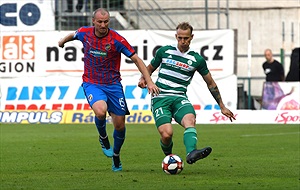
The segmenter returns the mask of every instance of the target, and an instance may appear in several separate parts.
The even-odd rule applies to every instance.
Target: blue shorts
[[[127,105],[124,94],[122,84],[120,84],[122,83],[105,85],[95,84],[83,82],[82,85],[85,95],[91,107],[95,102],[100,100],[104,100],[107,104],[108,110],[107,108],[108,113],[113,113],[120,116],[126,115],[130,115]]]

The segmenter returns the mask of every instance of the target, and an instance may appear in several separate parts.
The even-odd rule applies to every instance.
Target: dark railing
[[[241,88],[242,90],[241,94],[240,92],[239,95],[240,97],[237,98],[242,100],[241,101],[243,105],[242,107],[244,108],[251,109],[253,108],[252,103],[253,97],[251,93],[251,87],[252,89],[251,82],[253,80],[265,80],[265,77],[237,77],[238,81],[242,81],[242,83],[238,83],[238,88]],[[246,82],[247,82],[248,89],[247,90],[247,96],[244,92],[245,81]],[[247,100],[247,101],[244,100],[248,99]],[[239,90],[238,91],[239,93]]]

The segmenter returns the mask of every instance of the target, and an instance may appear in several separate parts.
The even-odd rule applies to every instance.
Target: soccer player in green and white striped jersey
[[[160,88],[160,93],[156,96],[152,96],[152,111],[157,128],[161,136],[160,144],[165,155],[168,155],[172,153],[173,141],[172,142],[173,131],[171,123],[173,117],[176,122],[185,128],[184,135],[184,143],[187,155],[186,160],[188,164],[193,164],[198,160],[206,157],[211,153],[212,149],[211,147],[206,147],[201,149],[197,149],[197,132],[195,127],[196,119],[195,111],[186,94],[188,85],[189,85],[196,71],[200,73],[212,95],[220,107],[222,113],[231,120],[235,119],[233,113],[224,105],[218,88],[207,67],[206,61],[204,59],[199,53],[190,49],[190,44],[193,38],[193,27],[187,22],[181,22],[176,28],[176,32],[175,36],[177,40],[177,45],[169,45],[161,47],[157,52],[155,56],[147,67],[150,74],[152,74],[159,66],[158,80],[157,78],[156,85]],[[139,87],[144,88],[147,86],[146,82],[142,76],[139,82]]]

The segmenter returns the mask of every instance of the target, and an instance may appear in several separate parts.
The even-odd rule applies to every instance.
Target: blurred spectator
[[[64,12],[73,12],[73,8],[74,0],[67,0],[67,10]],[[77,0],[77,3],[76,8],[77,12],[80,12],[83,7],[83,0]]]
[[[101,7],[109,10],[123,10],[124,8],[124,0],[94,0],[94,2],[93,7],[95,11],[96,9]]]
[[[124,0],[85,0],[89,5],[93,4],[93,8],[92,9],[95,10],[99,8],[105,8],[111,10],[123,10],[124,8]],[[76,0],[67,0],[67,10],[64,11],[67,12],[73,12],[73,8],[74,2]],[[84,0],[78,0],[77,0],[76,11],[79,12],[80,12],[83,7],[84,1]],[[92,7],[91,6],[89,6],[90,8]]]
[[[286,81],[300,81],[300,79],[299,75],[300,69],[299,65],[300,63],[299,56],[300,52],[300,48],[299,47],[294,49],[293,50],[291,55],[291,59],[289,71],[286,78]]]
[[[272,81],[284,81],[284,69],[282,65],[276,60],[273,57],[271,49],[266,49],[264,53],[266,60],[263,64],[262,66],[266,75],[266,80],[267,82]]]

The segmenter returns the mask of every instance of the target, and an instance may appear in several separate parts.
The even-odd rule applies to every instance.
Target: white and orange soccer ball
[[[183,169],[184,164],[182,159],[177,155],[173,154],[170,154],[165,157],[162,162],[162,167],[163,171],[167,174],[176,175],[174,174],[179,174]]]

